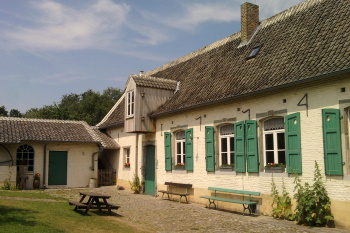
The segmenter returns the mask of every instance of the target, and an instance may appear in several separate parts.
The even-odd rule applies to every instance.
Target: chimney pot
[[[144,74],[144,71],[139,71],[139,74],[140,76]]]
[[[247,2],[241,5],[241,40],[244,41],[248,40],[256,28],[259,24],[259,6],[248,2]]]

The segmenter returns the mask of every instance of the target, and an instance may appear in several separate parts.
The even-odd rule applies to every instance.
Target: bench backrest
[[[165,182],[164,185],[168,185],[180,187],[187,188],[192,188],[192,184],[188,184],[178,183],[169,182]]]
[[[260,196],[260,192],[247,191],[239,190],[226,189],[213,187],[208,187],[208,190],[223,192],[232,193],[243,194],[247,195],[251,195]]]

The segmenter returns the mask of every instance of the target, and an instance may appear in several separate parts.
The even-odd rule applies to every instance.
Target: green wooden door
[[[49,154],[49,171],[48,184],[51,185],[67,185],[67,151],[50,151]]]
[[[151,145],[147,146],[146,147],[146,158],[145,177],[145,194],[154,196],[155,194],[155,146]]]

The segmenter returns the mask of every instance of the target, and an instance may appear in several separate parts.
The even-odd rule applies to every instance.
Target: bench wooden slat
[[[188,184],[178,183],[170,182],[166,182],[163,184],[168,185],[180,187],[188,188],[192,188],[192,184]]]
[[[260,196],[260,192],[245,191],[241,190],[237,190],[227,189],[212,187],[208,187],[208,190],[223,192],[232,193],[242,194],[251,195]]]
[[[69,201],[70,206],[71,205],[75,205],[79,207],[87,208],[89,206],[83,203],[81,203],[77,201]]]
[[[232,203],[245,204],[247,205],[256,204],[259,202],[257,201],[244,201],[232,199],[223,198],[211,196],[200,196],[200,198],[203,198],[212,200],[228,202]]]
[[[178,193],[169,191],[161,190],[157,191],[159,192],[169,194],[176,195],[187,196],[190,194],[186,193]]]

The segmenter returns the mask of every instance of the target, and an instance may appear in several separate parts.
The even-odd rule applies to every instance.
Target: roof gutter
[[[155,118],[164,116],[189,110],[200,107],[202,107],[210,105],[219,103],[233,100],[245,97],[263,93],[280,89],[290,87],[301,84],[310,83],[308,82],[316,81],[327,78],[345,74],[350,72],[350,68],[348,68],[343,70],[329,73],[320,75],[305,79],[285,84],[268,88],[261,90],[255,91],[248,93],[237,95],[230,97],[222,99],[212,101],[199,104],[186,107],[185,108],[177,109],[167,112],[156,114],[154,114],[150,115],[150,118]]]

